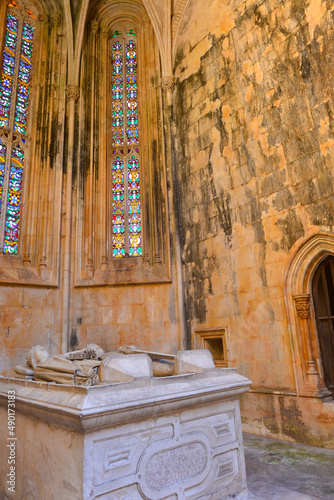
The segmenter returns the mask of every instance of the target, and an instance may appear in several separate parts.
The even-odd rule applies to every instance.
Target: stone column
[[[95,162],[94,151],[95,147],[94,143],[95,129],[96,124],[95,121],[95,90],[96,68],[96,37],[98,29],[98,22],[95,20],[91,22],[90,29],[91,60],[90,69],[91,80],[90,91],[90,141],[89,176],[89,180],[87,184],[88,221],[86,221],[86,226],[88,230],[87,241],[86,272],[86,279],[92,279],[94,274],[94,237],[93,239],[95,221],[94,204],[95,206],[94,187],[95,183],[94,180]]]
[[[108,267],[109,247],[109,231],[108,229],[111,225],[112,214],[110,214],[110,206],[108,202],[108,195],[110,188],[110,151],[108,151],[108,144],[107,111],[108,99],[110,96],[110,90],[108,86],[108,77],[110,69],[109,48],[109,29],[106,27],[101,27],[100,32],[99,65],[104,65],[102,76],[98,78],[100,91],[99,108],[99,122],[101,131],[99,141],[99,188],[98,192],[101,193],[100,202],[100,206],[101,230],[100,236],[101,238],[101,269],[105,271]]]
[[[79,99],[80,91],[78,86],[74,84],[68,84],[66,88],[66,96],[68,103],[68,153],[66,161],[66,185],[64,225],[63,235],[64,237],[64,260],[63,271],[64,275],[63,284],[62,339],[62,352],[66,352],[69,348],[69,320],[71,276],[70,278],[71,264],[71,237],[72,215],[72,189],[73,167],[74,140],[75,124],[75,113],[76,101]]]
[[[46,163],[45,184],[44,201],[43,206],[44,223],[42,235],[41,256],[40,255],[39,270],[40,276],[44,279],[49,279],[50,254],[49,248],[52,239],[51,234],[52,229],[51,218],[53,200],[52,194],[53,184],[52,180],[53,172],[51,171],[50,160],[50,155],[48,155]],[[57,112],[57,103],[55,103],[56,76],[55,71],[57,52],[57,46],[58,28],[61,22],[61,15],[59,12],[55,12],[51,17],[52,28],[51,43],[51,54],[52,54],[50,75],[52,75],[50,83],[50,88],[48,108],[48,148],[50,148],[51,142],[56,139],[52,137],[52,124],[55,107]]]

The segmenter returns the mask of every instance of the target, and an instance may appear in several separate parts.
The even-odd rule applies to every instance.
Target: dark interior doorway
[[[334,256],[329,256],[321,263],[315,274],[313,282],[313,294],[316,317],[323,368],[325,381],[327,387],[334,397]]]

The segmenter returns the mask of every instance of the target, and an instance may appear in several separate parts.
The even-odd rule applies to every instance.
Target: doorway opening
[[[314,275],[313,284],[313,295],[319,341],[325,383],[334,398],[334,256],[329,256],[322,261]]]

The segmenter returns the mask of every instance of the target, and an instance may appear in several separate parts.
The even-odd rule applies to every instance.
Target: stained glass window
[[[113,257],[125,257],[125,214],[124,191],[124,161],[119,157],[117,157],[113,162],[113,183],[112,187],[113,193]]]
[[[18,250],[23,175],[24,171],[24,147],[26,142],[25,135],[27,133],[29,96],[31,77],[32,58],[34,38],[34,26],[31,20],[33,16],[32,11],[21,9],[18,1],[11,0],[7,11],[5,32],[2,57],[0,88],[0,247],[5,254],[17,254]]]
[[[140,183],[139,129],[138,124],[137,77],[137,57],[136,36],[134,30],[130,29],[124,35],[119,31],[115,31],[111,44],[112,52],[112,145],[113,151],[112,174],[112,215],[113,219],[112,232],[112,239],[113,257],[129,257],[142,256],[141,218]]]
[[[8,188],[8,192],[6,209],[5,226],[3,248],[4,253],[16,254],[18,246],[18,236],[20,213],[21,198],[24,155],[23,151],[18,147],[13,147],[10,164],[10,170]]]
[[[13,85],[15,65],[16,52],[18,36],[19,22],[18,18],[14,15],[8,12],[4,47],[2,59],[1,85],[0,90],[0,126],[8,128],[9,124],[11,103],[12,103]]]
[[[2,199],[4,184],[5,169],[6,155],[6,150],[7,150],[6,146],[0,138],[0,216],[1,214]]]

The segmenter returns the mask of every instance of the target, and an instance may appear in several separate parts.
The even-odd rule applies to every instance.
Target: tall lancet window
[[[3,253],[10,254],[17,254],[18,250],[23,175],[26,161],[25,152],[27,137],[29,96],[34,36],[34,30],[33,15],[31,11],[20,7],[17,1],[11,0],[7,11],[5,32],[2,50],[2,58],[0,89],[0,247]]]
[[[128,256],[133,257],[142,255],[141,216],[140,185],[139,129],[138,124],[137,77],[137,54],[136,35],[132,29],[124,32],[116,31],[111,41],[112,61],[112,195],[112,243],[113,257],[120,258]]]

